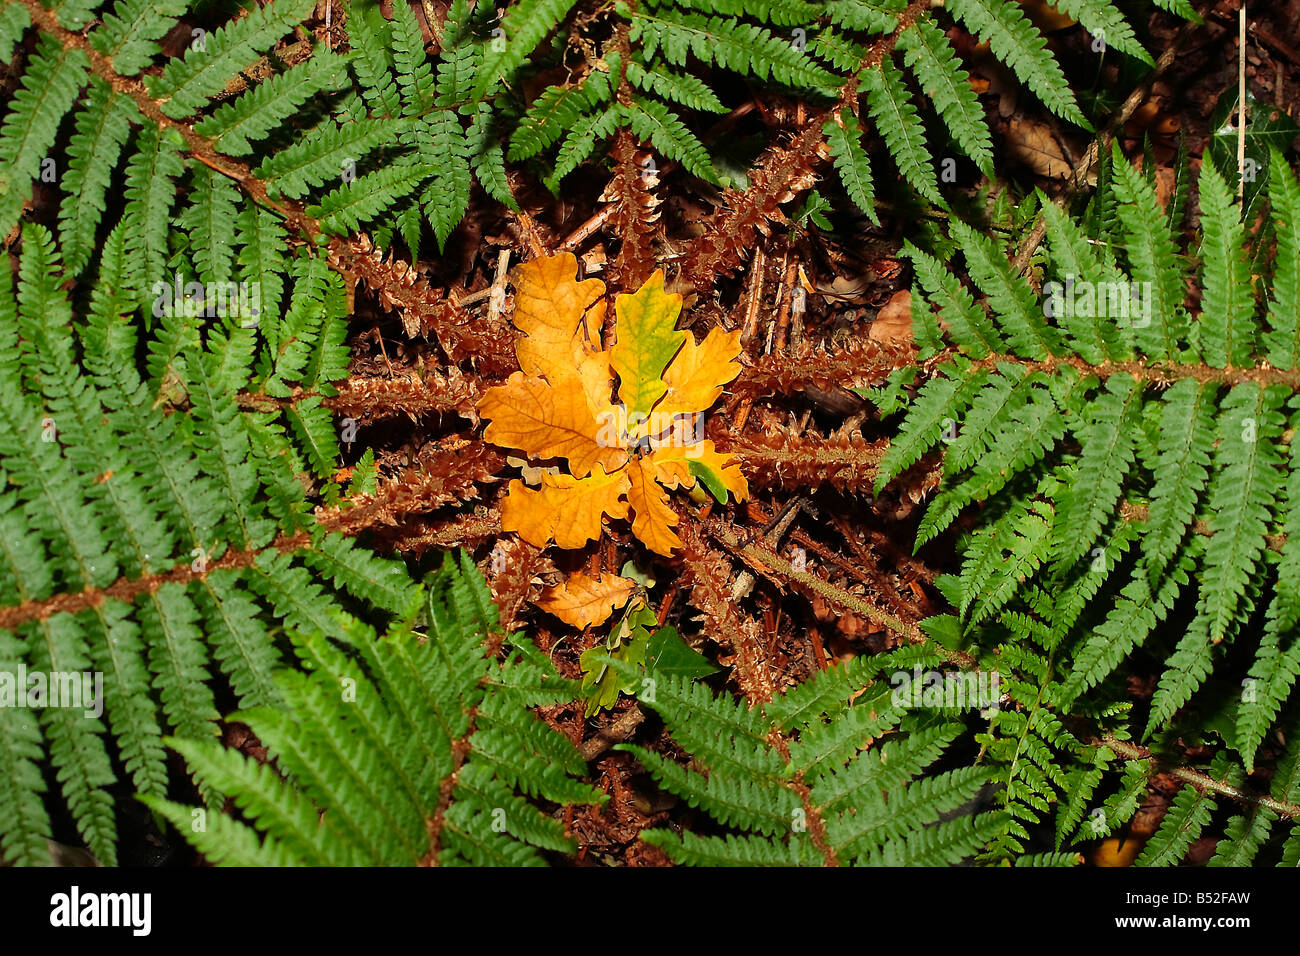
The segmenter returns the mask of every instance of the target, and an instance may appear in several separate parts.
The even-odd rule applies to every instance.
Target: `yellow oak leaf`
[[[659,447],[642,460],[651,471],[655,480],[668,489],[692,487],[696,480],[689,469],[689,458],[692,453],[692,447],[678,444]]]
[[[571,253],[532,260],[519,266],[514,272],[515,302],[512,322],[523,335],[516,344],[516,351],[522,371],[530,375],[544,375],[553,385],[566,374],[572,374],[575,367],[574,354],[590,350],[582,327],[584,314],[599,302],[599,308],[588,316],[587,330],[593,338],[597,338],[604,314],[603,297],[605,286],[598,278],[576,282],[577,260]]]
[[[615,302],[616,322],[616,341],[611,350],[611,366],[619,377],[618,399],[626,406],[628,419],[634,424],[648,415],[655,404],[665,393],[668,387],[661,378],[674,356],[691,334],[674,328],[682,306],[682,296],[665,292],[663,271],[657,270],[635,294],[619,296]]]
[[[609,352],[587,352],[582,355],[577,365],[576,375],[579,379],[590,411],[597,422],[614,407],[611,402],[613,379],[609,364]]]
[[[696,344],[693,336],[688,335],[681,349],[668,367],[663,377],[667,390],[654,412],[658,415],[663,416],[701,412],[711,407],[721,395],[725,384],[734,379],[741,369],[737,359],[741,350],[739,329],[727,332],[715,327],[700,344]]]
[[[684,450],[690,473],[701,480],[719,502],[726,503],[728,490],[738,502],[746,500],[749,494],[747,482],[733,456],[718,452],[711,440],[705,440]]]
[[[638,584],[632,579],[609,573],[601,573],[597,579],[581,573],[574,573],[558,585],[546,589],[536,604],[566,623],[579,629],[604,623],[614,611],[627,603]]]
[[[676,329],[683,299],[667,292],[662,272],[656,272],[636,293],[616,297],[616,343],[606,351],[599,348],[606,307],[600,280],[576,281],[577,261],[571,254],[562,254],[521,265],[515,272],[516,304],[513,320],[521,334],[515,346],[522,368],[502,385],[489,389],[478,404],[488,442],[522,451],[531,459],[567,458],[569,475],[512,458],[533,488],[514,480],[502,505],[502,526],[541,548],[553,540],[562,548],[577,548],[600,536],[604,515],[619,519],[633,515],[633,533],[651,549],[667,556],[683,545],[673,530],[679,519],[668,500],[667,490],[704,485],[721,501],[746,499],[749,487],[735,462],[702,438],[703,415],[739,371],[739,333],[715,329],[699,344],[690,332]],[[613,403],[615,375],[619,405]]]
[[[484,433],[487,440],[497,445],[520,449],[540,458],[564,457],[569,460],[571,473],[584,478],[599,463],[608,473],[616,470],[628,459],[627,449],[602,442],[601,427],[589,406],[580,378],[572,371],[553,385],[543,379],[520,372],[513,373],[505,384],[488,390],[478,404],[480,415],[491,420]]]
[[[607,513],[612,519],[627,517],[629,503],[624,498],[629,489],[629,478],[626,469],[609,474],[599,469],[586,478],[576,478],[570,475],[543,475],[540,490],[531,489],[518,479],[512,480],[501,506],[502,530],[517,532],[523,540],[542,549],[553,539],[559,547],[567,549],[579,548],[601,536],[602,516]]]
[[[666,556],[682,546],[682,542],[671,528],[678,523],[678,514],[669,506],[666,492],[656,481],[656,464],[652,454],[631,460],[625,470],[629,478],[628,503],[633,513],[633,534],[653,551]]]

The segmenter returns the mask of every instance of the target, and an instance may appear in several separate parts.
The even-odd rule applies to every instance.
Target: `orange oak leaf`
[[[662,272],[657,272],[634,294],[617,296],[615,342],[607,351],[597,348],[606,310],[600,280],[577,281],[577,260],[568,253],[520,265],[513,275],[516,291],[513,321],[521,333],[515,345],[522,370],[484,394],[477,409],[488,423],[484,437],[494,444],[523,451],[531,460],[567,458],[569,475],[522,463],[527,480],[542,482],[538,489],[513,480],[502,504],[502,528],[541,548],[552,540],[560,547],[577,548],[600,536],[603,517],[624,518],[633,513],[633,533],[653,550],[666,556],[683,544],[671,528],[679,522],[665,490],[693,488],[702,481],[719,501],[744,500],[749,490],[736,462],[702,438],[703,415],[739,371],[739,333],[715,329],[699,344],[689,331],[675,329],[683,300],[666,290]],[[639,447],[648,438],[650,453]],[[616,375],[619,405],[614,403]]]
[[[579,548],[601,536],[603,514],[614,518],[627,517],[629,504],[624,498],[629,489],[629,478],[625,469],[609,475],[598,469],[587,478],[576,478],[570,475],[543,475],[540,490],[530,489],[518,479],[512,480],[501,506],[502,530],[517,532],[525,541],[542,549],[553,539],[559,547],[569,549]]]
[[[567,623],[579,629],[604,623],[616,609],[625,606],[637,585],[634,580],[609,573],[602,573],[596,579],[579,572],[570,575],[565,581],[544,591],[536,605]]]
[[[488,390],[479,403],[480,415],[491,420],[485,431],[485,438],[494,444],[523,450],[539,458],[566,457],[573,475],[584,478],[598,463],[608,472],[616,471],[627,459],[627,450],[613,445],[601,435],[601,424],[593,413],[578,375],[572,372],[555,384],[518,372],[512,374],[505,384]]]
[[[592,415],[598,422],[614,408],[610,401],[613,385],[613,377],[610,369],[608,352],[589,352],[582,355],[577,368],[577,374]]]
[[[633,534],[653,551],[666,556],[670,555],[674,549],[682,547],[682,542],[671,528],[679,522],[678,514],[669,506],[666,492],[656,481],[656,464],[651,454],[632,460],[626,469],[629,480],[628,503],[633,513]]]
[[[664,487],[668,489],[693,487],[695,480],[690,471],[689,464],[690,457],[693,453],[694,446],[687,446],[679,443],[666,445],[657,448],[643,459],[645,466],[650,469],[655,480]]]
[[[527,374],[544,376],[553,384],[574,370],[573,352],[586,350],[588,338],[597,338],[604,313],[603,296],[606,287],[598,278],[576,282],[577,260],[572,254],[563,253],[555,256],[533,260],[517,267],[513,276],[515,290],[514,326],[525,335],[517,342],[516,351],[522,370]],[[587,336],[582,329],[584,315],[599,303],[595,314],[588,315]]]
[[[668,390],[654,411],[661,415],[687,414],[704,411],[711,407],[721,395],[725,384],[731,381],[740,371],[740,365],[736,360],[741,350],[739,329],[730,332],[714,327],[700,345],[695,343],[693,336],[688,336],[681,349],[668,367],[663,377]]]

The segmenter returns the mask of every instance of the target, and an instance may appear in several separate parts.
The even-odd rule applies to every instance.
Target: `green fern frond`
[[[176,18],[186,12],[187,5],[181,0],[119,0],[110,12],[103,13],[103,26],[90,35],[90,44],[111,61],[115,70],[125,76],[135,76],[151,63],[161,49],[158,43],[176,24]]]
[[[973,854],[997,830],[996,821],[963,811],[987,779],[981,767],[969,767],[914,779],[939,757],[961,728],[951,725],[937,728],[890,705],[888,688],[869,684],[868,671],[856,667],[819,678],[810,689],[795,690],[789,701],[779,696],[761,710],[748,710],[743,703],[714,697],[707,689],[678,677],[607,658],[608,665],[638,681],[638,697],[662,717],[670,733],[692,756],[696,769],[683,767],[658,754],[633,745],[618,745],[641,761],[661,785],[698,807],[727,831],[721,836],[649,831],[641,839],[663,849],[675,862],[699,865],[950,864]],[[913,731],[872,750],[862,750],[862,741],[881,736],[904,720]]]
[[[83,51],[65,48],[54,36],[42,35],[24,73],[20,87],[12,95],[9,108],[0,127],[0,168],[4,169],[0,182],[0,231],[7,235],[17,223],[23,206],[31,197],[33,183],[56,138],[60,124],[86,82],[88,62]]]
[[[1187,315],[1181,254],[1147,179],[1116,155],[1112,164],[1115,216],[1077,222],[1050,207],[1044,214],[1049,253],[1044,261],[1040,292],[1013,271],[992,241],[958,220],[949,228],[981,299],[975,301],[934,255],[907,248],[932,307],[946,320],[947,353],[939,353],[880,465],[882,487],[943,440],[942,483],[917,528],[918,545],[932,539],[978,502],[973,530],[959,538],[961,575],[939,581],[958,616],[933,619],[946,640],[994,650],[1017,707],[1003,709],[988,740],[994,766],[1020,783],[1005,803],[1014,822],[993,854],[1012,854],[1065,791],[1065,775],[1100,787],[1085,751],[1058,743],[1034,727],[1065,708],[1132,733],[1122,712],[1107,709],[1119,665],[1143,647],[1161,660],[1145,732],[1178,728],[1192,705],[1216,707],[1247,769],[1288,704],[1300,665],[1295,634],[1296,551],[1291,543],[1294,467],[1288,439],[1296,386],[1268,357],[1289,354],[1283,318],[1271,340],[1261,327],[1291,292],[1291,181],[1281,172],[1274,181],[1279,250],[1273,294],[1263,304],[1245,265],[1252,254],[1235,204],[1221,176],[1202,172],[1201,315]],[[1245,855],[1263,824],[1254,818],[1233,828]],[[1080,805],[1071,804],[1061,840],[1082,821]],[[1161,862],[1176,854],[1177,842],[1150,854]],[[1224,686],[1241,689],[1237,700],[1215,692]]]
[[[1063,72],[1046,48],[1046,42],[1037,29],[1017,6],[1005,0],[951,0],[947,8],[953,16],[963,21],[983,42],[987,42],[996,56],[1014,71],[1018,77],[1054,113],[1087,129],[1092,128],[1079,108]]]
[[[467,556],[456,562],[449,556],[430,584],[430,638],[436,626],[443,639],[422,641],[405,623],[384,638],[340,615],[328,633],[295,638],[295,648],[310,672],[279,671],[275,679],[285,707],[263,707],[240,715],[269,747],[278,771],[216,745],[181,739],[170,741],[200,780],[231,795],[248,824],[220,815],[195,828],[191,809],[154,797],[144,798],[216,863],[292,865],[536,864],[544,861],[537,850],[573,851],[560,825],[523,797],[566,803],[599,802],[600,794],[570,776],[583,766],[570,745],[536,718],[518,695],[499,688],[488,701],[481,690],[487,681],[506,689],[511,661],[496,662],[484,653],[493,618],[479,602],[482,584]],[[421,685],[438,672],[437,693],[421,693]],[[448,651],[462,663],[449,675],[443,668]]]
[[[218,29],[191,47],[184,57],[170,61],[159,76],[146,77],[146,85],[154,98],[163,101],[162,109],[169,117],[182,118],[201,108],[259,54],[273,44],[306,16],[313,6],[312,0],[276,0],[266,6],[257,8],[247,16]]]
[[[863,77],[870,113],[881,133],[904,179],[914,186],[923,197],[940,206],[945,204],[939,190],[934,161],[925,140],[924,129],[916,109],[904,84],[902,75],[890,58],[884,58],[876,70],[868,71]]]
[[[838,121],[834,118],[827,121],[823,127],[836,169],[850,199],[875,223],[879,222],[875,209],[871,170],[869,158],[861,142],[861,131],[857,119],[848,110],[838,113]]]
[[[899,34],[897,48],[904,52],[905,63],[914,72],[957,143],[985,174],[991,176],[993,159],[991,137],[982,109],[971,85],[969,74],[962,68],[944,33],[929,20],[921,18]]]

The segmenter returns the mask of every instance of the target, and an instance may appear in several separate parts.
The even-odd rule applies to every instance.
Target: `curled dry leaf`
[[[911,291],[904,289],[894,294],[879,311],[869,330],[869,338],[875,341],[906,346],[913,345],[911,307]]]
[[[1048,178],[1065,179],[1071,177],[1073,166],[1049,125],[1028,118],[1016,117],[1009,124],[1007,145],[1011,154],[1035,173]]]
[[[571,626],[580,629],[604,623],[616,609],[624,606],[637,586],[635,581],[610,573],[603,573],[595,578],[582,573],[574,573],[558,585],[546,589],[537,602],[538,606]]]

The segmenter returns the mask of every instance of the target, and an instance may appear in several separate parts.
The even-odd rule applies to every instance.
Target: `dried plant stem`
[[[947,660],[963,668],[975,668],[975,659],[966,652],[947,649],[935,643],[914,624],[904,621],[877,608],[860,597],[805,571],[796,571],[787,559],[756,543],[744,543],[723,524],[715,521],[708,524],[708,533],[760,573],[770,577],[777,573],[804,591],[812,591],[840,606],[883,626],[901,636],[910,643],[928,645]]]
[[[1185,766],[1169,763],[1166,759],[1153,754],[1146,748],[1108,735],[1093,743],[1104,745],[1118,755],[1128,760],[1149,760],[1154,762],[1166,772],[1202,791],[1211,791],[1231,798],[1243,804],[1260,806],[1292,819],[1300,820],[1300,806],[1277,800],[1269,796],[1256,793],[1214,778],[1204,773]]]
[[[1063,366],[1070,366],[1086,375],[1092,375],[1104,380],[1112,375],[1127,374],[1142,382],[1161,385],[1171,385],[1182,379],[1193,378],[1199,382],[1231,386],[1251,382],[1264,386],[1282,385],[1293,391],[1300,391],[1300,369],[1279,369],[1266,364],[1244,368],[1216,368],[1208,365],[1158,361],[1103,362],[1093,365],[1078,357],[1054,357],[1039,361],[1003,354],[992,354],[971,363],[972,368],[994,370],[1002,363],[1012,363],[1031,371],[1053,372]],[[956,358],[960,353],[949,348],[930,362],[936,364]]]
[[[1192,25],[1188,23],[1159,58],[1154,68],[1137,88],[1130,93],[1108,126],[1089,146],[1083,157],[1073,167],[1069,187],[1054,199],[1057,205],[1064,207],[1082,183],[1088,171],[1098,160],[1101,149],[1109,149],[1116,135],[1146,100],[1154,83],[1174,62]],[[1013,264],[1018,273],[1024,274],[1033,256],[1046,235],[1046,221],[1040,212],[1033,228],[1019,245]]]
[[[1247,23],[1245,0],[1239,0],[1240,4],[1239,10],[1238,91],[1239,95],[1237,113],[1238,131],[1237,141],[1238,198],[1244,200],[1246,147],[1246,57]]]

